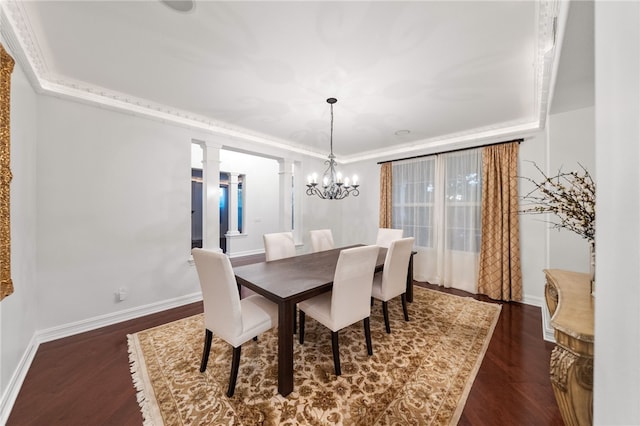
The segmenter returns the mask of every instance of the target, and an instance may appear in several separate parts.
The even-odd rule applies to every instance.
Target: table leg
[[[286,396],[292,392],[293,388],[293,317],[295,310],[295,304],[286,301],[279,304],[278,342],[278,391],[282,396]]]
[[[406,298],[407,302],[413,302],[413,259],[414,255],[413,252],[410,256],[410,258],[408,268],[406,288]]]

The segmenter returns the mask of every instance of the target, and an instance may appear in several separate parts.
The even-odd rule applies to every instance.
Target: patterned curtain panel
[[[380,205],[379,209],[380,213],[379,224],[380,228],[392,228],[392,163],[388,162],[381,165],[380,178]]]
[[[13,293],[13,284],[11,278],[10,259],[10,184],[12,177],[10,166],[10,92],[11,74],[13,70],[14,62],[13,58],[5,51],[4,47],[0,44],[0,300]]]
[[[478,292],[486,295],[493,299],[508,301],[518,301],[522,299],[522,278],[520,258],[519,224],[518,209],[518,188],[517,167],[519,143],[513,142],[504,144],[485,147],[483,154],[482,207],[482,236],[478,285]]]

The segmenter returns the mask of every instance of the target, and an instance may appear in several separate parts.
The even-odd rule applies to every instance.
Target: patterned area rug
[[[342,373],[340,377],[334,376],[330,331],[308,316],[305,327],[305,343],[301,346],[295,337],[294,356],[294,390],[287,398],[277,394],[277,330],[272,330],[243,345],[237,384],[234,397],[226,398],[231,358],[231,346],[214,336],[207,372],[199,373],[204,334],[202,314],[143,331],[128,336],[132,376],[146,425],[372,425],[376,424],[437,425],[456,424],[459,418],[499,316],[501,306],[415,287],[413,303],[409,304],[410,322],[404,322],[399,298],[389,303],[392,334],[386,334],[379,301],[372,307],[371,326],[374,355],[368,358],[361,322],[341,331],[339,336]]]

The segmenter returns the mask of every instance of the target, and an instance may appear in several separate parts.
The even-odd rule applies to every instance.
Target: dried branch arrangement
[[[574,232],[593,243],[595,236],[595,183],[587,170],[580,164],[582,171],[563,172],[559,170],[557,175],[548,177],[534,161],[533,164],[542,176],[542,180],[538,181],[528,177],[520,177],[536,186],[532,191],[522,197],[523,202],[520,206],[524,207],[518,213],[531,214],[542,214],[551,213],[556,216],[556,220],[549,221],[553,228],[559,229],[563,228]]]

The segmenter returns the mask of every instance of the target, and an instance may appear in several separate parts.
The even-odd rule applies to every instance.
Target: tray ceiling
[[[2,7],[32,72],[42,90],[226,134],[317,156],[327,155],[330,113],[326,98],[335,96],[334,152],[345,161],[411,152],[437,146],[514,136],[539,128],[546,114],[556,3],[531,1],[321,2],[240,2],[195,1],[190,12],[176,11],[160,1],[6,1]]]

